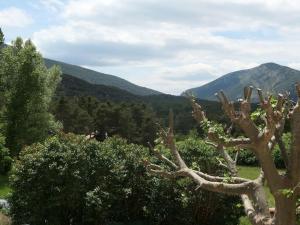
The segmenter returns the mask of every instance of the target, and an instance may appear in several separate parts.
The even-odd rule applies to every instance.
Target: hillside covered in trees
[[[119,114],[122,118],[122,113],[126,114],[126,108],[130,108],[130,106],[137,106],[142,105],[147,111],[151,112],[151,119],[153,124],[160,124],[160,126],[166,126],[167,124],[169,110],[172,109],[176,115],[176,128],[180,134],[187,134],[191,129],[195,129],[197,126],[194,121],[191,114],[192,107],[189,99],[185,97],[162,94],[143,96],[131,94],[131,93],[115,87],[93,84],[69,75],[63,74],[61,83],[58,86],[52,110],[55,115],[61,115],[57,118],[69,118],[69,120],[73,120],[73,122],[67,122],[63,120],[64,123],[69,123],[67,131],[71,131],[80,130],[80,134],[88,134],[95,131],[92,125],[98,116],[94,113],[101,107],[104,111],[107,104],[112,108],[119,106]],[[199,100],[198,101],[204,108],[211,119],[215,119],[221,121],[225,119],[221,112],[219,103],[213,101]],[[105,116],[117,121],[116,114],[108,111]],[[132,118],[134,119],[139,118],[139,114],[130,109]],[[81,102],[84,101],[90,101],[89,110]],[[58,105],[62,111],[55,112]],[[78,127],[80,129],[71,129],[70,126]],[[156,135],[157,130],[153,130],[153,137]],[[128,118],[128,114],[123,116],[124,118]],[[84,129],[83,127],[89,127],[88,129]],[[75,119],[81,117],[81,120]],[[154,140],[152,137],[150,143]],[[121,122],[118,127],[122,126]],[[82,122],[86,120],[86,124]]]
[[[116,76],[101,73],[88,69],[82,67],[61,62],[45,58],[44,61],[45,61],[45,65],[49,68],[55,65],[59,66],[61,69],[62,73],[68,75],[72,75],[72,76],[88,82],[92,84],[109,86],[119,88],[119,89],[127,91],[133,94],[144,96],[149,95],[161,94],[160,92],[147,88],[136,85],[128,81],[123,79]]]

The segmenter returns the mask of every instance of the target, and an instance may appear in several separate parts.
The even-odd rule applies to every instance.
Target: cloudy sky
[[[186,89],[204,84],[226,73],[241,69],[250,68],[266,62],[274,62],[300,69],[300,4],[298,0],[172,0],[39,0],[0,0],[0,24],[6,36],[6,43],[18,36],[25,38],[31,38],[45,57],[87,67],[99,71],[119,76],[137,84],[158,90],[166,93],[179,94]]]

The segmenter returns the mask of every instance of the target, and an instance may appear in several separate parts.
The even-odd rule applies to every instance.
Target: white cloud
[[[31,16],[21,9],[14,7],[11,7],[7,8],[0,10],[0,25],[6,28],[15,27],[25,27],[33,23],[33,20]]]
[[[49,26],[35,32],[33,36],[34,41],[42,52],[48,57],[93,68],[108,73],[119,75],[135,83],[169,93],[177,94],[188,88],[200,85],[226,73],[255,66],[263,63],[272,61],[286,65],[297,65],[300,48],[299,36],[300,6],[297,1],[271,0],[262,1],[258,0],[230,0],[226,1],[212,0],[175,0],[171,2],[166,0],[88,0],[84,1],[70,0],[63,3],[57,0],[51,0],[58,10],[57,15],[60,19],[60,23]]]
[[[45,7],[50,10],[55,11],[53,12],[58,12],[60,10],[64,7],[64,2],[60,0],[40,0],[40,3]]]

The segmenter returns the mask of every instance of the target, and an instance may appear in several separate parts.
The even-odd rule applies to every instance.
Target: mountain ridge
[[[63,74],[69,75],[83,80],[92,84],[109,86],[118,88],[129,92],[136,95],[142,96],[162,94],[164,93],[149,88],[140,86],[130,82],[124,79],[117,76],[103,73],[89,69],[76,65],[43,57],[46,67],[49,68],[57,64],[61,69]],[[0,49],[10,46],[11,45],[5,44],[1,44]]]
[[[66,74],[64,74],[60,83],[57,88],[56,93],[57,96],[81,97],[86,96],[91,96],[95,97],[99,100],[125,101],[139,101],[142,96],[135,95],[125,90],[116,87],[99,84],[92,84],[86,81],[76,77]]]
[[[280,65],[272,62],[268,62],[253,68],[242,70],[235,71],[224,75],[206,84],[199,87],[189,89],[183,92],[182,95],[193,95],[198,98],[203,99],[216,101],[214,94],[222,89],[228,97],[232,100],[237,100],[238,98],[242,98],[243,90],[244,86],[251,86],[262,89],[265,93],[276,94],[281,93],[290,92],[292,99],[296,99],[296,94],[294,86],[297,82],[300,82],[300,71],[289,67]],[[257,95],[254,91],[253,98],[255,102],[259,99]]]
[[[151,95],[162,94],[161,92],[134,84],[124,79],[117,76],[107,74],[99,72],[89,69],[59,61],[54,60],[46,58],[44,58],[45,65],[49,68],[50,67],[54,65],[58,65],[61,69],[63,74],[65,74],[79,78],[92,84],[102,85],[116,87],[120,89],[124,90],[136,95],[146,96],[147,95]]]

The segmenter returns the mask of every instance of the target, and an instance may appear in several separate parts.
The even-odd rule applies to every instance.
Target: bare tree
[[[221,163],[232,174],[230,179],[224,177],[214,176],[189,168],[181,156],[175,144],[173,126],[173,116],[170,112],[169,121],[169,129],[162,133],[164,143],[170,150],[172,154],[172,160],[163,155],[158,150],[153,149],[156,156],[168,166],[168,168],[153,164],[146,160],[145,164],[149,172],[168,178],[189,177],[197,184],[199,188],[214,192],[240,196],[247,216],[253,225],[296,225],[296,218],[297,198],[300,192],[300,85],[297,83],[296,88],[299,100],[295,105],[289,104],[288,98],[280,94],[278,96],[276,105],[272,107],[271,97],[265,99],[260,89],[257,90],[260,101],[260,106],[264,113],[264,122],[263,127],[258,127],[251,118],[251,103],[252,87],[246,87],[244,90],[244,99],[239,100],[240,106],[238,111],[236,111],[234,104],[230,102],[222,91],[216,94],[222,104],[223,111],[228,116],[232,123],[243,131],[244,136],[236,138],[228,135],[221,135],[215,127],[212,122],[208,120],[200,105],[192,100],[193,110],[193,116],[200,124],[205,125],[209,128],[207,135],[210,142],[216,149],[224,159]],[[253,152],[257,158],[261,166],[261,174],[254,180],[238,177],[238,173],[236,163],[238,157],[231,157],[226,149],[230,147],[242,148]],[[277,143],[279,147],[286,167],[286,173],[279,173],[274,163],[272,156],[272,150]],[[291,149],[288,151],[282,140],[283,129],[287,119],[290,119],[291,126],[292,140]],[[266,181],[275,200],[275,213],[271,216],[266,196],[263,187]]]

